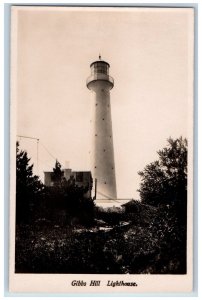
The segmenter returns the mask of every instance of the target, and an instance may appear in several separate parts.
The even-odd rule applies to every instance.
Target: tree
[[[141,177],[141,182],[139,191],[142,202],[148,204],[156,206],[163,204],[168,205],[186,205],[187,195],[187,140],[180,137],[175,140],[171,138],[168,139],[168,146],[157,152],[159,156],[159,160],[156,161],[147,165],[143,171],[138,173]]]
[[[61,186],[63,175],[64,175],[62,170],[61,169],[61,165],[56,158],[55,168],[53,168],[52,181],[53,179],[54,186],[59,187]]]
[[[45,188],[46,202],[46,215],[53,221],[60,222],[64,222],[57,215],[65,212],[66,218],[66,223],[79,223],[87,225],[93,223],[94,211],[94,203],[90,196],[86,195],[89,189],[89,186],[78,186],[75,179],[73,175],[70,175],[70,178],[68,180],[64,177],[64,173],[61,169],[61,165],[56,159],[55,167],[53,168],[53,172],[52,176],[53,186]]]
[[[17,223],[25,222],[29,222],[29,221],[33,216],[33,211],[36,207],[37,203],[36,203],[42,193],[43,185],[40,181],[38,176],[33,175],[33,165],[34,164],[30,165],[30,158],[28,158],[27,152],[19,149],[19,141],[16,144],[16,219]]]
[[[156,215],[150,225],[152,231],[155,230],[155,236],[160,236],[160,245],[158,257],[158,261],[156,265],[157,269],[167,266],[166,269],[170,272],[181,274],[186,273],[186,257],[187,221],[187,140],[181,137],[176,139],[168,138],[168,146],[157,152],[159,156],[158,160],[147,165],[143,171],[138,173],[141,177],[141,182],[139,191],[141,199],[143,203],[159,207],[157,208]],[[164,272],[164,269],[160,269],[160,273]]]

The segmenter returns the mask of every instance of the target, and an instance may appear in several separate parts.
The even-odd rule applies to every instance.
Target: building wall
[[[63,169],[64,177],[65,178],[67,182],[70,178],[72,176],[74,177],[75,183],[78,187],[88,187],[88,191],[86,194],[86,196],[91,196],[92,183],[92,179],[91,172],[89,171],[73,171],[70,169]],[[52,177],[53,173],[54,172],[44,172],[44,184],[47,186],[53,186],[54,184]]]

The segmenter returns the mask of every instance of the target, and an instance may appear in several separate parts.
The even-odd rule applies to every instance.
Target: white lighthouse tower
[[[93,100],[93,116],[92,120],[93,130],[93,147],[91,155],[92,159],[91,160],[92,166],[91,166],[94,183],[97,182],[97,199],[117,199],[116,184],[115,172],[114,153],[113,145],[112,122],[111,115],[110,94],[110,90],[114,87],[114,82],[113,78],[109,74],[109,70],[110,66],[106,61],[101,60],[101,56],[99,56],[99,60],[94,62],[90,65],[91,70],[91,74],[87,81],[87,86],[90,91],[91,89]]]

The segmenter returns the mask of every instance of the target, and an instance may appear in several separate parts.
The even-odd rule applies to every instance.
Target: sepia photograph
[[[193,275],[193,132],[194,32],[194,9],[179,7],[78,7],[52,6],[13,6],[11,8],[11,81],[10,90],[11,98],[10,109],[11,113],[10,152],[11,169],[10,194],[10,255],[9,270],[10,290],[16,292],[99,292],[192,292]]]

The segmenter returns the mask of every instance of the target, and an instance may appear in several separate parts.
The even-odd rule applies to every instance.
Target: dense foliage
[[[58,186],[61,187],[62,180],[63,176],[63,173],[61,169],[61,164],[57,161],[59,160],[56,160],[55,167],[54,169],[53,167],[52,181],[53,179],[54,185],[54,186]]]
[[[33,166],[30,162],[30,158],[28,158],[27,152],[19,149],[19,144],[17,141],[16,166],[16,220],[17,224],[22,223],[39,222],[43,219],[43,223],[50,222],[54,224],[58,223],[61,224],[79,224],[79,223],[88,225],[93,222],[94,214],[94,203],[88,193],[89,187],[79,187],[75,184],[75,180],[72,175],[68,181],[64,178],[63,172],[61,169],[61,164],[56,160],[55,166],[53,169],[53,186],[49,187],[45,187],[40,181],[38,176],[33,175]]]
[[[67,273],[104,274],[186,274],[186,244],[184,228],[178,224],[174,213],[168,208],[163,210],[149,206],[137,201],[134,201],[129,211],[123,211],[119,213],[120,222],[113,225],[114,212],[109,210],[105,214],[101,213],[104,217],[104,222],[99,221],[99,225],[95,225],[89,228],[85,226],[65,226],[49,224],[41,226],[41,224],[34,224],[30,227],[21,226],[17,228],[16,253],[16,272],[32,273]]]
[[[27,152],[19,149],[19,142],[17,142],[16,147],[16,219],[17,223],[26,222],[31,221],[37,209],[37,207],[42,199],[43,189],[43,185],[39,179],[39,177],[33,174],[33,164],[30,164],[30,158],[28,158]]]
[[[88,192],[90,187],[77,186],[73,175],[72,174],[68,180],[65,179],[63,172],[61,169],[61,164],[56,160],[55,166],[53,169],[53,177],[52,175],[53,182],[53,186],[45,188],[45,196],[46,218],[54,222],[62,224],[83,224],[87,225],[92,224],[94,216],[94,203]]]
[[[175,140],[171,138],[168,139],[168,146],[162,150],[157,152],[160,158],[156,161],[147,165],[143,171],[138,173],[141,177],[141,182],[139,191],[142,202],[148,204],[156,206],[164,204],[169,205],[171,204],[182,205],[186,204],[187,194],[187,140],[181,137]]]

